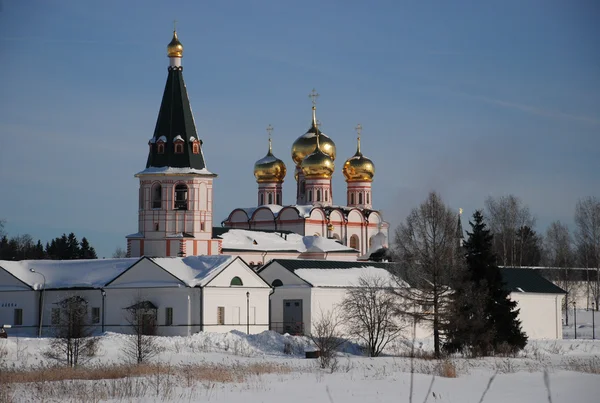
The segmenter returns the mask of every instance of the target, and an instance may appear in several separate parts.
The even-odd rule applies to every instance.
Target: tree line
[[[0,220],[0,260],[9,260],[14,261],[32,259],[32,260],[39,259],[65,260],[76,259],[97,259],[97,253],[85,236],[79,241],[77,237],[74,233],[64,234],[51,240],[44,245],[40,240],[34,241],[32,237],[28,234],[13,236],[9,237],[4,231],[4,223]]]

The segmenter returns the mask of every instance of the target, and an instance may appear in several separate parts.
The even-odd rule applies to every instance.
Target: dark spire
[[[202,150],[202,141],[198,139],[195,125],[182,73],[182,66],[169,66],[168,71],[168,76],[157,121],[153,137],[150,141],[150,149],[146,167],[166,167],[202,169],[206,168]],[[159,145],[162,140],[164,144],[164,153],[159,153]],[[176,150],[176,143],[182,144],[182,150]],[[194,153],[194,142],[197,142],[197,153]]]

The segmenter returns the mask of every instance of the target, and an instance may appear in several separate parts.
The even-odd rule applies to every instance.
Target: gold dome
[[[313,105],[313,119],[311,127],[306,133],[295,140],[292,147],[291,155],[294,162],[297,166],[300,166],[302,162],[306,157],[315,152],[317,143],[317,134],[320,136],[320,147],[321,151],[330,157],[333,162],[336,157],[336,146],[332,139],[321,132],[316,123],[316,110]]]
[[[317,133],[316,137],[316,150],[312,153],[303,159],[300,166],[305,177],[314,179],[317,178],[330,179],[334,171],[335,166],[332,158],[321,150],[320,143],[321,134]]]
[[[173,37],[171,41],[168,45],[167,48],[168,57],[177,57],[181,58],[183,54],[183,46],[179,40],[176,31],[173,31]]]
[[[348,159],[344,164],[342,171],[347,182],[372,181],[375,173],[375,168],[373,162],[362,154],[360,147],[360,136],[358,137],[357,150],[355,155]]]
[[[273,129],[271,125],[267,129],[269,136],[269,149],[267,155],[263,158],[257,161],[254,166],[254,175],[258,183],[278,182],[279,183],[283,183],[286,173],[286,167],[284,162],[273,155],[272,150],[272,142],[270,137]]]

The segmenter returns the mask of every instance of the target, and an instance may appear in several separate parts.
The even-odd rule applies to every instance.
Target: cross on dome
[[[268,134],[269,148],[269,152],[273,151],[272,150],[272,132],[274,128],[273,127],[271,124],[269,124],[266,129],[266,130]]]
[[[360,140],[362,131],[362,126],[359,122],[355,128],[356,131],[358,135],[358,139]]]
[[[315,88],[314,87],[308,97],[312,99],[312,104],[314,109],[316,106],[316,104],[317,98],[321,95],[316,92]]]

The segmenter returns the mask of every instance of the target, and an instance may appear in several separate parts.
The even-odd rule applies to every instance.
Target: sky
[[[600,196],[600,25],[600,4],[596,1],[445,1],[208,1],[66,1],[0,0],[0,214],[10,235],[28,233],[44,242],[69,231],[88,238],[100,257],[110,257],[117,247],[126,248],[125,235],[137,232],[138,181],[133,175],[144,169],[167,75],[166,46],[171,39],[174,19],[184,48],[184,76],[208,168],[219,175],[214,181],[214,221],[218,224],[236,207],[255,206],[257,189],[252,164],[267,153],[267,125],[273,125],[273,152],[289,166],[284,188],[284,204],[295,203],[295,185],[290,149],[294,140],[309,128],[311,116],[309,93],[314,87],[320,95],[316,109],[321,128],[338,146],[333,184],[335,204],[345,204],[345,184],[340,167],[356,151],[355,125],[362,124],[362,150],[376,165],[372,202],[394,229],[432,191],[438,191],[448,205],[470,216],[490,196],[517,195],[537,218],[536,231],[544,232],[549,223],[557,219],[573,228],[573,212],[579,197]]]

